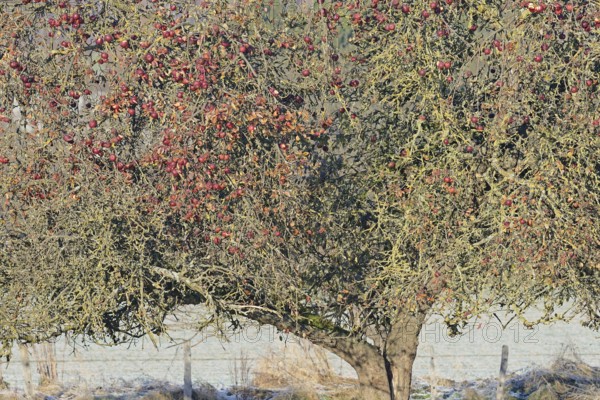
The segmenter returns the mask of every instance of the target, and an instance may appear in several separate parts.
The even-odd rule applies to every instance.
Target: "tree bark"
[[[359,390],[362,399],[388,400],[391,399],[390,388],[388,380],[388,372],[385,366],[386,362],[382,356],[378,358],[368,358],[363,361],[347,360],[357,373],[359,384]]]
[[[357,340],[349,337],[347,338],[339,338],[331,342],[323,341],[315,341],[315,343],[321,345],[349,363],[355,371],[357,373],[361,398],[373,400],[391,400],[389,377],[389,372],[386,367],[387,363],[385,359],[378,348],[366,342]]]
[[[324,341],[315,341],[347,361],[355,370],[358,376],[360,390],[362,398],[377,400],[409,400],[412,381],[412,370],[419,343],[419,335],[426,318],[426,313],[420,311],[415,314],[409,313],[401,313],[397,322],[392,325],[382,350],[366,342],[350,338],[341,338],[328,343]]]
[[[384,354],[388,371],[388,375],[390,378],[391,400],[408,400],[410,396],[413,363],[416,357],[419,340],[419,335],[426,318],[426,313],[419,312],[413,315],[402,315],[398,322],[393,325],[386,343]]]

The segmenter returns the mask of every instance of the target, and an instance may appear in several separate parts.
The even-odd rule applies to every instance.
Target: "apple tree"
[[[357,371],[363,399],[408,399],[419,332],[427,317],[437,312],[457,334],[469,318],[495,310],[508,310],[532,325],[582,314],[591,327],[598,328],[600,121],[598,94],[600,13],[595,4],[447,1],[426,3],[392,1],[318,2],[112,0],[84,2],[25,0],[3,4],[0,40],[0,170],[1,174],[0,284],[3,288],[0,333],[2,343],[43,341],[66,332],[117,342],[162,332],[162,319],[181,304],[201,303],[211,311],[209,323],[238,323],[240,315],[304,337],[344,358]],[[527,321],[524,311],[541,303],[541,318]],[[566,303],[570,311],[556,313]]]

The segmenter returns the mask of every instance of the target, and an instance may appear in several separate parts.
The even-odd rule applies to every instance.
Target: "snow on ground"
[[[190,340],[192,347],[192,378],[216,388],[222,398],[235,385],[248,386],[261,362],[274,370],[281,371],[286,369],[300,345],[298,338],[277,332],[273,327],[260,327],[251,324],[240,332],[233,333],[225,340],[205,332],[200,334],[182,325],[174,326],[171,339],[161,338],[157,349],[146,339],[134,345],[111,347],[95,345],[84,346],[78,342],[58,341],[56,354],[59,381],[68,387],[89,388],[127,387],[141,381],[178,386],[183,382],[183,356],[181,342]],[[431,379],[452,384],[440,385],[440,392],[448,396],[467,388],[463,381],[475,386],[491,382],[492,388],[498,374],[502,344],[509,346],[508,372],[524,374],[528,371],[539,371],[548,366],[566,349],[573,349],[583,363],[597,367],[600,359],[600,335],[576,323],[559,323],[528,330],[516,322],[510,322],[503,329],[500,321],[491,318],[472,322],[461,337],[450,337],[442,322],[431,319],[420,333],[420,345],[414,367],[415,381],[426,387]],[[1,374],[12,390],[23,391],[23,373],[17,348],[9,365],[0,363]],[[327,367],[335,374],[350,379],[356,376],[348,364],[328,352],[326,356]],[[33,382],[40,380],[33,362]],[[195,316],[191,313],[187,315],[193,320]]]

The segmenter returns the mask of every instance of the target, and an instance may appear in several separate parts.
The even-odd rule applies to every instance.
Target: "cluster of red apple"
[[[74,29],[78,29],[85,21],[82,15],[76,12],[70,15],[66,13],[61,14],[57,19],[50,17],[48,20],[48,25],[53,28],[57,28],[63,25],[70,25]]]

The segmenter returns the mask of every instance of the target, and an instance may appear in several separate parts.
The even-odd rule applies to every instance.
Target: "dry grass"
[[[141,400],[183,400],[184,398],[183,389],[177,389],[175,390],[162,390],[150,392],[139,399]],[[216,391],[212,390],[200,389],[194,389],[192,395],[192,400],[218,400],[218,396]]]
[[[305,385],[330,387],[345,384],[354,384],[355,380],[338,376],[328,359],[326,351],[303,340],[298,343],[293,343],[287,346],[283,352],[273,352],[259,360],[255,367],[252,383],[255,387],[270,388],[278,388],[301,387]]]
[[[508,382],[509,390],[521,396],[527,396],[532,399],[553,398],[563,400],[585,400],[600,399],[600,368],[591,366],[583,362],[577,355],[573,354],[570,358],[566,358],[564,355],[556,359],[554,363],[547,369],[537,369],[512,378]]]
[[[319,395],[313,390],[298,388],[290,388],[290,389],[277,393],[273,398],[273,400],[320,400]]]
[[[270,400],[322,400],[324,399],[329,400],[364,400],[354,388],[339,388],[327,391],[326,393],[319,392],[314,389],[305,387],[303,388],[290,388],[274,393]]]
[[[570,394],[569,400],[596,400],[600,399],[600,385],[595,385],[590,387],[580,389]]]
[[[35,399],[94,400],[184,400],[183,389],[179,386],[160,381],[146,382],[132,381],[134,382],[125,382],[107,387],[98,387],[91,389],[84,385],[79,385],[64,387],[52,386],[50,391],[47,387],[39,387],[36,392]],[[192,396],[193,400],[221,400],[217,391],[212,385],[203,383],[195,383]],[[5,391],[0,393],[0,400],[25,400],[26,398],[23,393],[14,393]]]
[[[273,352],[259,360],[254,368],[252,384],[254,387],[278,390],[272,399],[276,400],[318,400],[325,397],[332,400],[339,399],[350,400],[359,398],[355,392],[356,380],[338,375],[329,361],[325,350],[313,345],[307,341],[302,340],[298,343],[293,343],[287,346],[283,352]]]
[[[558,356],[554,362],[547,368],[540,368],[532,369],[510,375],[506,382],[506,388],[507,400],[600,400],[600,367],[594,367],[582,361],[574,351],[568,355],[564,353]],[[440,383],[436,391],[446,398],[468,400],[479,400],[495,398],[496,387],[497,383],[494,379],[488,379],[461,383],[453,382]],[[431,384],[425,383],[419,388],[414,388],[413,399],[430,399]]]

